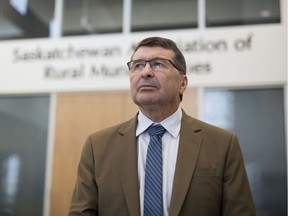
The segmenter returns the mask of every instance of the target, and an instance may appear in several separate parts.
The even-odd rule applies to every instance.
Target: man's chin
[[[139,106],[151,105],[155,104],[157,100],[154,99],[156,98],[150,97],[146,97],[144,98],[136,98],[134,101],[135,104]]]

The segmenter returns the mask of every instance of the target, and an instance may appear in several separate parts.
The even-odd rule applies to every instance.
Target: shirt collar
[[[179,135],[181,124],[182,112],[180,106],[172,115],[165,119],[161,122],[159,123],[175,138]],[[136,131],[136,136],[138,136],[146,130],[149,126],[153,124],[158,124],[154,122],[146,116],[140,111],[139,111],[137,128]]]

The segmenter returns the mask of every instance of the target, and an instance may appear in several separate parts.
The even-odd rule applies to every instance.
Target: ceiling
[[[123,0],[63,0],[64,5],[63,14],[63,22],[62,35],[74,35],[117,32],[121,32],[122,28],[123,6]],[[30,38],[49,37],[50,31],[50,24],[54,16],[55,0],[0,0],[0,40],[23,38]],[[261,23],[280,22],[280,0],[206,0],[206,20],[212,23],[206,26],[215,26],[248,24],[254,19],[254,24]],[[176,1],[172,0],[148,0],[144,1],[140,0],[131,0],[133,4],[132,7],[132,30],[139,28],[141,31],[155,28],[160,29],[166,26],[173,28],[182,24],[189,22],[197,23],[197,0],[180,0]],[[242,21],[246,19],[247,23]]]

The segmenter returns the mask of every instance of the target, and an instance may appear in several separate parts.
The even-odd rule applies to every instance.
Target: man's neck
[[[139,106],[140,111],[146,116],[154,122],[158,123],[162,121],[170,116],[174,113],[176,112],[176,111],[179,107],[179,105],[175,107],[167,107],[163,108],[155,107],[148,107],[150,108],[146,107],[148,106],[142,107]]]

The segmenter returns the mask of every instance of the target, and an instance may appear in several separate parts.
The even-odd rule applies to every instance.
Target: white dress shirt
[[[163,174],[163,212],[164,216],[168,216],[168,212],[170,205],[175,169],[177,157],[179,142],[179,135],[181,124],[182,112],[180,106],[176,112],[161,122],[160,123],[166,130],[162,138]],[[157,124],[148,118],[140,111],[138,117],[138,122],[136,132],[138,152],[138,176],[140,188],[139,189],[140,199],[141,215],[143,215],[144,203],[145,174],[146,156],[150,137],[146,129],[152,124]]]

